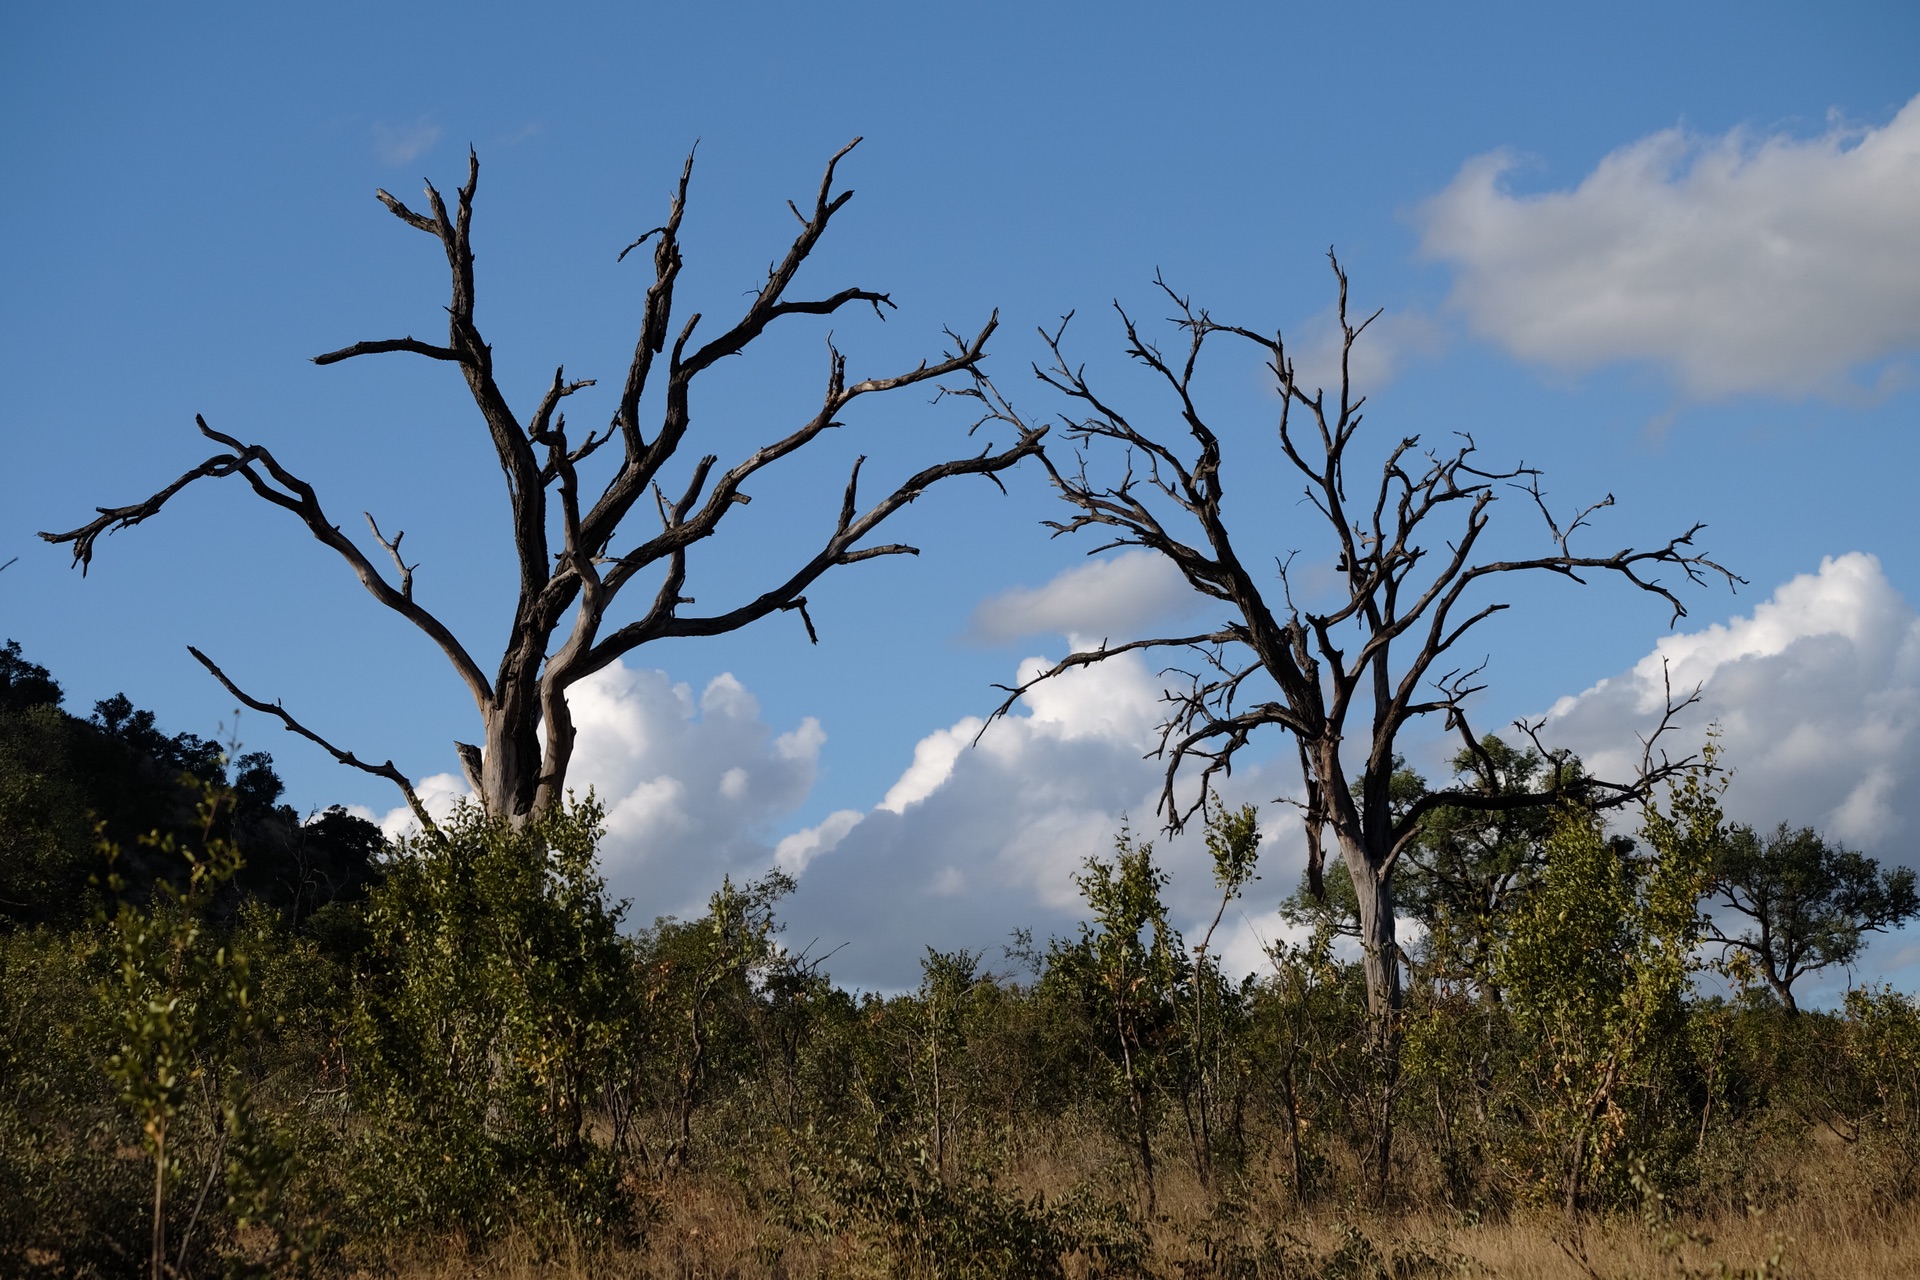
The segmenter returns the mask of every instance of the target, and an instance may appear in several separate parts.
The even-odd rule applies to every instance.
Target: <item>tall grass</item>
[[[1303,1205],[1292,1198],[1287,1173],[1276,1165],[1251,1168],[1230,1187],[1206,1190],[1189,1169],[1168,1165],[1152,1222],[1139,1223],[1147,1249],[1137,1262],[1116,1267],[1080,1253],[1063,1259],[1066,1276],[1133,1275],[1185,1280],[1347,1280],[1478,1275],[1503,1280],[1693,1280],[1713,1276],[1817,1280],[1876,1280],[1920,1274],[1920,1202],[1893,1203],[1863,1187],[1852,1155],[1836,1142],[1814,1144],[1777,1171],[1789,1197],[1764,1209],[1569,1215],[1557,1209],[1521,1209],[1488,1220],[1407,1199],[1380,1210],[1334,1199]],[[754,1181],[775,1171],[737,1166],[696,1170],[635,1189],[645,1202],[648,1223],[643,1242],[628,1249],[543,1256],[527,1241],[508,1238],[477,1254],[458,1248],[401,1262],[397,1274],[407,1280],[484,1276],[510,1280],[562,1280],[608,1276],[669,1280],[797,1280],[801,1277],[953,1277],[1000,1274],[912,1256],[855,1222],[824,1231],[775,1220]],[[1126,1192],[1126,1153],[1117,1143],[1081,1133],[1073,1145],[1035,1152],[1005,1172],[1007,1185],[1023,1196],[1064,1204],[1091,1186]]]

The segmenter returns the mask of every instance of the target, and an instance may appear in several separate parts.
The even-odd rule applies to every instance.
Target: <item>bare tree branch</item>
[[[1353,386],[1352,349],[1379,313],[1351,318],[1346,274],[1330,254],[1338,296],[1339,385],[1330,391],[1303,385],[1282,336],[1219,322],[1156,276],[1183,343],[1165,351],[1116,303],[1126,353],[1162,393],[1147,415],[1115,404],[1063,350],[1067,321],[1041,336],[1051,362],[1033,373],[1071,409],[1061,431],[1075,455],[1044,454],[1041,461],[1072,514],[1049,524],[1057,536],[1095,530],[1104,547],[1139,545],[1167,558],[1193,588],[1225,608],[1227,621],[1199,636],[1131,641],[1073,653],[1007,693],[996,719],[1040,682],[1130,651],[1188,645],[1203,662],[1164,694],[1168,708],[1155,752],[1166,765],[1159,812],[1171,831],[1208,807],[1214,781],[1255,736],[1274,729],[1294,737],[1302,767],[1310,881],[1317,887],[1328,837],[1341,854],[1359,895],[1371,1010],[1386,1029],[1399,1000],[1391,882],[1396,861],[1428,815],[1442,807],[1494,810],[1551,804],[1573,797],[1600,809],[1629,803],[1657,782],[1701,765],[1697,757],[1670,760],[1653,746],[1694,699],[1674,699],[1646,744],[1639,777],[1615,783],[1571,774],[1559,756],[1541,791],[1495,795],[1459,788],[1432,794],[1398,815],[1390,793],[1400,732],[1435,715],[1475,753],[1466,704],[1484,688],[1484,662],[1447,671],[1440,664],[1483,623],[1509,606],[1484,592],[1510,575],[1549,574],[1580,582],[1607,575],[1666,603],[1672,623],[1687,613],[1678,587],[1742,580],[1694,546],[1699,524],[1655,546],[1594,553],[1579,545],[1612,495],[1559,519],[1549,510],[1536,468],[1482,465],[1471,435],[1429,450],[1416,434],[1388,440],[1366,460],[1355,450],[1367,400]],[[1198,387],[1204,353],[1216,338],[1249,345],[1266,364],[1278,393],[1278,444],[1339,584],[1326,602],[1297,602],[1280,557],[1277,594],[1251,572],[1225,511],[1226,469],[1221,433],[1210,423]],[[1499,499],[1509,486],[1525,493],[1545,524],[1550,550],[1531,557],[1487,558],[1479,547]],[[970,390],[988,419],[1025,429],[1028,420],[988,381],[979,376]],[[1104,478],[1094,479],[1090,461],[1102,455],[1112,463]]]
[[[145,521],[197,479],[238,474],[265,500],[296,515],[315,538],[343,557],[371,595],[432,637],[467,685],[485,729],[483,744],[457,746],[464,772],[490,814],[522,822],[562,799],[575,735],[566,695],[573,684],[653,639],[729,632],[776,612],[798,612],[810,641],[819,641],[805,593],[830,569],[888,556],[919,554],[914,546],[874,539],[879,527],[933,485],[972,474],[1000,486],[999,473],[1040,452],[1044,428],[1015,427],[1016,441],[926,466],[871,503],[860,502],[861,462],[853,466],[831,528],[812,550],[775,563],[767,587],[743,602],[693,615],[689,553],[750,499],[744,487],[842,422],[855,401],[928,383],[942,394],[978,391],[943,379],[977,379],[998,316],[936,358],[882,376],[849,379],[845,358],[828,337],[826,386],[815,411],[788,432],[726,466],[713,454],[697,459],[682,480],[665,475],[695,426],[694,385],[709,371],[791,317],[830,316],[862,303],[881,317],[894,305],[886,293],[854,285],[807,296],[790,296],[791,285],[853,193],[835,188],[837,168],[859,139],[830,158],[811,202],[787,202],[800,226],[742,311],[704,342],[694,342],[701,315],[674,319],[675,292],[684,263],[681,233],[694,166],[691,151],[670,194],[667,219],[632,241],[618,257],[650,245],[655,269],[645,292],[635,344],[607,425],[577,441],[569,435],[564,403],[596,384],[556,368],[525,419],[496,379],[492,347],[477,325],[472,216],[480,165],[470,150],[465,182],[450,200],[430,183],[418,212],[383,190],[375,196],[395,218],[436,239],[448,266],[447,336],[443,345],[408,337],[357,342],[314,358],[323,365],[380,353],[409,353],[458,366],[501,470],[518,581],[508,638],[492,676],[485,675],[450,631],[414,599],[413,566],[367,513],[368,528],[398,573],[397,586],[329,519],[312,487],[282,466],[265,447],[200,428],[226,448],[142,503],[99,510],[98,519],[48,540],[73,545],[75,563],[86,570],[100,534]],[[589,486],[580,464],[617,438],[619,455],[599,488]],[[645,577],[650,600],[636,617],[616,614],[620,592]],[[660,523],[649,533],[622,532],[636,504],[650,500]],[[659,421],[649,435],[640,415],[650,396],[658,400]]]
[[[400,555],[400,543],[404,536],[404,531],[398,531],[390,541],[381,534],[376,521],[370,512],[362,512],[374,537],[389,553],[401,577],[401,593],[404,599],[411,601],[413,572],[419,564],[407,565]]]
[[[398,787],[425,833],[435,840],[442,839],[439,830],[406,776],[399,771],[390,759],[378,765],[369,764],[351,753],[338,748],[294,719],[280,702],[267,703],[245,693],[210,659],[195,647],[188,645],[188,651],[229,693],[246,706],[280,720],[286,729],[318,745],[342,764],[391,781]]]
[[[55,544],[73,543],[74,563],[86,569],[101,534],[133,526],[159,513],[165,503],[197,479],[242,475],[259,497],[296,515],[318,541],[334,550],[347,563],[373,598],[407,619],[434,640],[479,702],[493,697],[490,684],[458,640],[440,620],[386,581],[369,559],[326,515],[312,486],[285,469],[264,446],[248,445],[209,427],[202,416],[195,419],[201,433],[228,447],[230,452],[214,456],[141,503],[119,508],[99,508],[100,517],[68,533],[41,533],[42,538]]]
[[[324,366],[363,355],[396,352],[408,352],[443,361],[460,362],[467,358],[451,348],[437,346],[407,337],[398,339],[359,342],[335,351],[312,357],[312,363]]]

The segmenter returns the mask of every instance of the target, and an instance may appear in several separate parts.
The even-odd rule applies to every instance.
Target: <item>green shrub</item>
[[[358,1134],[354,1205],[366,1229],[385,1236],[453,1231],[478,1241],[517,1228],[539,1241],[601,1241],[631,1226],[631,1200],[620,1191],[621,1167],[614,1151],[589,1140],[589,1113],[620,1072],[627,1055],[632,971],[628,944],[617,931],[624,904],[608,904],[594,861],[602,813],[590,799],[520,827],[485,818],[474,806],[460,809],[433,835],[400,842],[371,901],[350,1049],[351,1075],[365,1124]]]
[[[1869,1171],[1875,1193],[1902,1202],[1920,1192],[1920,1005],[1913,998],[1884,987],[1877,990],[1855,989],[1846,998],[1845,1064],[1852,1078],[1855,1104],[1852,1117],[1855,1152]]]
[[[1565,812],[1550,839],[1540,884],[1519,909],[1494,965],[1521,1047],[1521,1091],[1531,1120],[1514,1127],[1508,1165],[1535,1196],[1557,1195],[1569,1207],[1629,1194],[1625,1173],[1632,1156],[1666,1166],[1691,1135],[1673,1126],[1668,1111],[1687,1110],[1677,1074],[1686,1069],[1686,998],[1703,928],[1695,906],[1704,890],[1721,829],[1716,793],[1695,775],[1674,790],[1670,813],[1648,806],[1641,829],[1650,853],[1636,858],[1622,842],[1608,840],[1594,816]]]
[[[863,1148],[853,1142],[804,1136],[794,1162],[795,1184],[812,1192],[812,1204],[792,1195],[777,1207],[787,1224],[815,1236],[851,1236],[864,1247],[854,1258],[858,1273],[939,1280],[993,1280],[1010,1275],[1045,1280],[1066,1275],[1067,1259],[1077,1255],[1091,1274],[1132,1273],[1147,1253],[1145,1230],[1123,1207],[1080,1195],[1049,1204],[1042,1195],[1025,1196],[999,1185],[990,1172],[978,1169],[944,1177],[924,1146]]]

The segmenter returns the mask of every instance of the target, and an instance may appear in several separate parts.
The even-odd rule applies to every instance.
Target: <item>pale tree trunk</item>
[[[483,708],[484,747],[462,742],[455,744],[467,785],[488,818],[505,820],[517,827],[543,815],[552,804],[551,788],[540,786],[545,777],[537,718],[530,712],[529,699],[509,696],[504,703],[498,701]],[[572,724],[568,723],[566,736],[570,745]],[[513,686],[502,687],[510,696]]]
[[[1363,853],[1356,849],[1343,853],[1359,906],[1360,932],[1369,1016],[1376,1038],[1381,1037],[1397,1015],[1403,1001],[1391,874],[1376,870]]]
[[[1399,1082],[1402,990],[1390,868],[1376,872],[1361,850],[1349,844],[1343,851],[1359,907],[1363,970],[1366,981],[1368,1008],[1368,1054],[1374,1067],[1369,1122],[1371,1130],[1368,1169],[1370,1192],[1376,1199],[1384,1199],[1391,1176],[1393,1112]]]

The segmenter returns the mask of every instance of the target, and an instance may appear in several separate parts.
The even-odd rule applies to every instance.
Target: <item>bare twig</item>
[[[375,539],[388,551],[401,577],[401,593],[404,599],[411,601],[413,572],[419,564],[407,565],[400,555],[399,547],[405,531],[398,531],[390,541],[382,535],[375,519],[370,512],[362,512]]]
[[[407,777],[399,771],[390,759],[378,765],[370,764],[337,747],[293,718],[279,702],[267,703],[244,692],[210,659],[195,647],[188,646],[189,652],[229,693],[246,706],[279,719],[287,730],[318,745],[342,764],[391,781],[398,787],[425,833],[437,840],[442,838],[436,825]]]

